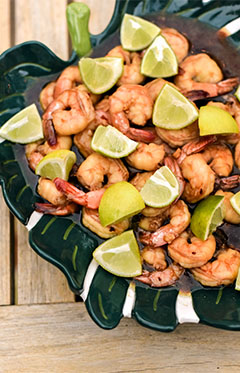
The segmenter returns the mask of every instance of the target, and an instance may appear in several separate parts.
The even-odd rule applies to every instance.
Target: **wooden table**
[[[205,372],[240,372],[239,333],[216,329],[202,325],[187,324],[179,326],[173,333],[165,334],[141,327],[133,320],[123,319],[118,327],[111,331],[102,330],[93,323],[86,311],[83,302],[78,302],[68,288],[66,280],[60,271],[37,256],[28,244],[28,235],[26,229],[9,212],[2,198],[0,202],[1,217],[0,232],[0,314],[0,373],[65,372]],[[43,42],[62,58],[67,59],[71,48],[67,31],[65,11],[68,0],[0,0],[0,52],[15,44],[34,39]],[[99,33],[109,22],[114,6],[114,0],[85,0],[92,10],[90,29],[93,33]]]

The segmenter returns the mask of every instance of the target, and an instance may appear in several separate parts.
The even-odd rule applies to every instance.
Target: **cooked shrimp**
[[[154,233],[146,232],[140,234],[140,241],[147,245],[154,247],[159,247],[167,243],[170,243],[176,238],[185,230],[186,230],[190,222],[191,216],[187,206],[182,200],[178,200],[176,204],[171,205],[168,210],[164,214],[165,218],[170,217],[170,222],[166,225],[161,227],[156,231]]]
[[[168,207],[160,208],[151,208],[150,212],[154,214],[149,216],[144,216],[139,220],[138,225],[141,229],[152,232],[154,232],[159,228],[161,227],[165,219],[165,215],[164,214],[169,207],[167,206]],[[144,210],[141,212],[143,216],[144,214]]]
[[[175,88],[179,90],[179,88],[172,83],[161,78],[158,78],[151,81],[144,85],[145,89],[146,87],[153,101],[154,102],[158,96],[162,88],[166,83],[171,85]]]
[[[99,219],[98,210],[86,208],[87,207],[83,207],[82,214],[82,222],[84,226],[99,236],[103,238],[108,238],[112,237],[121,233],[129,228],[129,219],[126,219],[119,223],[109,225],[105,227],[102,226]]]
[[[72,203],[68,203],[66,196],[56,188],[55,184],[51,180],[44,178],[39,178],[38,184],[37,191],[39,195],[51,203],[35,203],[36,211],[49,214],[58,215],[66,215],[71,214],[76,211],[76,205]]]
[[[204,159],[218,176],[229,176],[233,168],[233,163],[234,165],[232,154],[230,150],[226,145],[222,144],[211,144],[213,145],[208,145],[201,153]]]
[[[186,127],[179,130],[169,130],[157,127],[156,128],[157,135],[164,141],[172,147],[174,148],[185,145],[186,144],[199,138],[199,128],[197,122],[195,122],[190,125]]]
[[[189,43],[186,37],[184,36],[175,29],[173,28],[163,28],[161,31],[161,35],[165,37],[167,41],[170,45],[174,52],[177,58],[178,62],[180,62],[187,56],[189,48]]]
[[[187,268],[199,267],[203,265],[209,261],[212,257],[215,251],[216,247],[216,243],[215,239],[213,235],[211,235],[204,241],[190,234],[189,232],[185,231],[177,238],[173,242],[168,245],[168,251],[169,255],[175,262],[179,263],[182,267]]]
[[[140,143],[135,151],[133,152],[128,156],[126,158],[127,163],[131,166],[135,168],[140,169],[147,171],[152,171],[157,169],[162,162],[165,155],[165,150],[164,145],[160,145],[153,143],[148,144],[142,143]]]
[[[141,259],[146,263],[154,267],[155,269],[160,270],[164,270],[167,266],[167,264],[165,256],[165,252],[163,248],[152,248],[149,246],[145,246],[143,250],[141,252]]]
[[[234,282],[237,276],[240,263],[240,254],[238,251],[228,248],[218,254],[217,259],[211,262],[209,262],[204,265],[200,267],[191,269],[191,271],[195,279],[205,286],[213,286],[228,285]]]
[[[183,194],[183,197],[187,202],[194,203],[206,197],[212,192],[214,188],[215,178],[215,174],[211,168],[206,162],[201,154],[193,154],[186,157],[183,161],[180,166],[182,171],[183,177],[187,180]]]
[[[101,189],[93,191],[88,192],[86,193],[76,187],[70,183],[60,178],[55,178],[53,181],[58,191],[62,192],[67,198],[67,200],[75,203],[79,205],[85,206],[91,209],[96,209],[98,208],[105,189]]]
[[[128,180],[129,174],[127,169],[124,165],[120,159],[113,159],[105,157],[97,153],[93,153],[86,158],[82,163],[78,169],[76,175],[80,183],[85,187],[91,190],[101,189],[104,183],[104,178],[107,177],[107,182],[106,187],[117,182],[125,180]]]
[[[233,208],[230,202],[230,198],[234,195],[234,193],[221,190],[219,190],[214,194],[217,195],[224,196],[223,204],[224,212],[224,220],[232,224],[240,224],[240,216]]]
[[[221,70],[214,60],[204,53],[199,53],[201,54],[192,55],[186,58],[180,65],[181,70],[179,74],[175,77],[174,82],[181,90],[186,96],[191,95],[193,91],[200,91],[200,93],[205,92],[207,97],[212,97],[220,95],[228,92],[232,90],[238,83],[238,78],[231,78],[223,81],[223,75]]]
[[[72,144],[72,140],[70,136],[57,136],[57,140],[55,145],[51,146],[50,146],[46,140],[43,144],[42,141],[40,141],[33,143],[27,144],[25,147],[25,151],[26,157],[28,161],[29,166],[34,172],[38,164],[44,156],[55,150],[65,149],[69,150],[71,148]]]
[[[124,68],[123,73],[119,80],[118,79],[117,85],[128,84],[138,84],[142,83],[145,79],[146,77],[142,74],[141,73],[141,64],[142,58],[140,54],[136,52],[130,52],[125,50],[120,46],[116,46],[116,47],[109,51],[107,55],[107,56],[114,57],[119,57],[123,58],[124,64]]]
[[[149,285],[153,287],[161,287],[173,285],[180,277],[183,274],[184,270],[180,265],[173,263],[172,262],[167,268],[162,271],[155,271],[151,272],[147,271],[143,271],[143,274],[140,276],[134,278],[139,281]]]
[[[48,83],[41,91],[39,98],[41,106],[43,110],[46,110],[49,105],[54,99],[54,93],[56,82],[53,81],[53,82]]]
[[[43,115],[43,127],[45,136],[50,144],[51,145],[55,145],[56,141],[55,137],[53,136],[53,132],[52,123],[57,134],[62,135],[69,135],[76,134],[81,131],[85,129],[90,122],[95,118],[95,113],[93,105],[89,96],[87,93],[77,88],[73,88],[75,89],[66,90],[56,99],[49,105],[47,109]]]
[[[81,83],[82,81],[80,74],[80,71],[78,66],[68,66],[68,67],[64,69],[58,79],[57,79],[54,91],[54,99],[56,99],[60,94],[66,90],[73,89],[76,85]]]
[[[139,85],[126,84],[121,86],[109,97],[110,111],[111,116],[112,124],[123,133],[134,140],[145,142],[152,142],[155,137],[151,131],[144,130],[130,127],[129,121],[135,124],[143,127],[152,116],[153,102],[146,88]]]

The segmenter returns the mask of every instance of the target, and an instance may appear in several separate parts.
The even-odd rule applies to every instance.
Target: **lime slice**
[[[91,146],[93,150],[111,158],[118,158],[125,157],[134,151],[137,147],[139,143],[130,139],[115,128],[110,125],[106,127],[101,125],[97,127],[91,142]]]
[[[141,190],[140,193],[144,201],[148,206],[155,207],[164,207],[170,204],[176,199],[179,194],[179,184],[176,178],[172,172],[167,166],[163,166],[154,173],[147,181]]]
[[[198,111],[195,105],[190,102],[186,97],[179,92],[179,91],[169,84],[165,84],[162,88],[156,100],[154,105],[152,121],[155,126],[167,129],[174,129],[174,130],[183,128],[193,123],[198,117]]]
[[[191,219],[191,223],[190,227],[194,235],[202,240],[206,240],[211,233],[215,231],[218,226],[222,224],[223,220],[223,204],[224,196],[214,195],[215,196],[210,196],[204,200],[200,202],[198,206],[195,209]]]
[[[79,63],[80,73],[84,83],[91,92],[95,94],[100,94],[105,92],[112,88],[116,83],[122,74],[123,70],[123,59],[116,57],[102,57],[100,58],[82,58]]]
[[[163,36],[159,35],[156,38],[146,51],[142,60],[141,67],[141,73],[147,76],[155,78],[160,78],[169,77],[178,74],[178,62],[175,54],[171,47]]]
[[[239,191],[230,198],[230,202],[234,210],[240,215],[240,191]]]
[[[73,166],[76,161],[76,154],[72,151],[63,149],[65,150],[57,150],[53,151],[45,156],[38,164],[35,171],[36,174],[46,178],[53,179],[57,177],[61,178],[68,181],[69,174]]]
[[[32,104],[19,112],[9,119],[0,129],[0,136],[10,141],[18,143],[25,144],[36,141],[43,138],[43,134],[42,123],[41,118],[38,112],[36,105]]]
[[[236,290],[240,291],[240,268],[239,266],[238,272],[237,279],[236,277],[235,290]]]
[[[202,136],[214,134],[218,134],[237,133],[239,132],[238,126],[234,118],[226,111],[218,107],[207,105],[209,106],[204,106],[200,108],[199,117],[199,122],[200,136]]]
[[[237,98],[239,102],[240,100],[240,85],[239,85],[235,93],[234,94]]]
[[[140,275],[142,272],[142,268],[139,249],[136,239],[132,230],[123,233],[117,236],[107,240],[95,249],[93,253],[94,258],[104,269],[113,274],[118,276],[127,277],[134,277]]]
[[[125,14],[121,26],[120,35],[121,43],[124,49],[132,51],[142,50],[150,45],[150,44],[161,31],[159,27],[152,23],[141,18],[129,14]]]
[[[99,210],[99,216],[101,224],[105,226],[122,221],[123,220],[139,213],[145,206],[144,202],[140,194],[136,188],[130,183],[125,181],[122,181],[117,183],[110,186],[104,193],[100,203]]]

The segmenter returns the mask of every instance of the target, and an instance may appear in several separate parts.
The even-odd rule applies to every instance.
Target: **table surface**
[[[187,324],[179,325],[175,331],[169,334],[153,331],[142,327],[133,320],[123,319],[115,330],[108,331],[102,330],[92,322],[83,303],[76,299],[69,289],[65,277],[59,270],[36,255],[29,245],[27,230],[9,212],[1,196],[0,201],[1,217],[0,236],[0,373],[29,372],[143,372],[240,372],[239,333],[212,328],[204,325]],[[9,47],[27,40],[37,40],[43,42],[61,58],[68,59],[71,48],[66,25],[65,11],[68,0],[0,0],[0,53]],[[115,0],[84,0],[91,10],[90,29],[91,33],[99,33],[109,22],[114,6]]]

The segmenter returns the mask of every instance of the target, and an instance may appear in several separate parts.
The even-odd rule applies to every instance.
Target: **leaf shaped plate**
[[[96,235],[81,225],[81,216],[76,214],[66,217],[41,216],[34,212],[34,203],[40,199],[35,190],[37,178],[27,166],[23,146],[4,141],[0,145],[0,180],[5,200],[11,211],[29,230],[29,240],[32,247],[38,254],[59,268],[66,276],[73,292],[82,296],[91,317],[100,326],[107,329],[115,328],[123,316],[134,317],[141,325],[163,331],[172,331],[179,323],[187,321],[204,323],[221,328],[240,330],[240,296],[232,287],[210,289],[193,285],[192,293],[183,293],[177,286],[160,289],[150,288],[138,282],[132,282],[128,279],[115,277],[96,265],[92,258],[93,249],[103,241]],[[120,41],[118,30],[123,16],[125,12],[145,17],[156,22],[163,22],[184,32],[187,22],[190,28],[194,22],[201,22],[201,31],[202,49],[207,41],[207,27],[211,26],[215,32],[221,29],[224,40],[222,48],[230,44],[235,58],[239,60],[240,33],[239,29],[240,1],[232,0],[227,1],[175,0],[117,0],[114,13],[109,25],[101,34],[90,37],[93,48],[93,56],[102,56]],[[61,60],[43,44],[35,42],[26,42],[8,50],[0,56],[0,126],[13,115],[34,101],[40,112],[39,93],[44,85],[55,78],[65,67],[78,61],[75,51],[68,62]],[[217,57],[221,60],[221,48]],[[227,59],[234,59],[231,54]],[[236,234],[240,231],[237,226]]]

